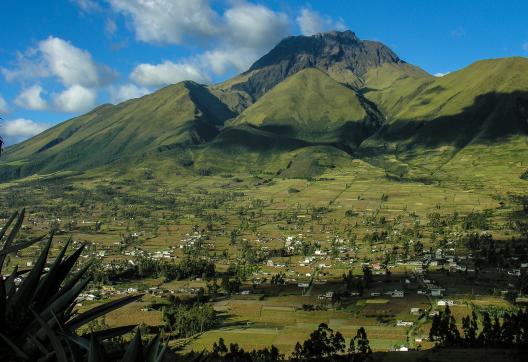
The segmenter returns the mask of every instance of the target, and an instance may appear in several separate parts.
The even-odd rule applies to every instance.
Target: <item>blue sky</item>
[[[0,37],[0,113],[4,119],[0,133],[9,144],[25,139],[52,125],[83,113],[102,103],[114,103],[139,96],[169,84],[189,78],[204,83],[218,82],[244,70],[255,60],[267,52],[284,36],[306,34],[334,29],[351,29],[362,39],[379,40],[391,47],[401,58],[436,75],[456,70],[480,59],[513,56],[528,56],[528,2],[520,0],[453,0],[435,1],[431,0],[311,1],[289,0],[53,0],[1,0],[0,7],[2,18]]]

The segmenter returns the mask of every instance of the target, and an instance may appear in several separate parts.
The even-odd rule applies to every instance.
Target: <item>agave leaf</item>
[[[18,214],[18,211],[15,211],[10,217],[0,231],[0,241],[1,241],[10,225]]]
[[[74,287],[64,293],[61,297],[57,299],[47,307],[47,308],[40,312],[41,319],[48,321],[52,318],[53,314],[57,314],[62,315],[62,312],[70,306],[85,287],[86,287],[90,280],[89,277],[83,281],[81,281]],[[36,321],[31,324],[25,329],[25,333],[34,334],[40,337],[43,337],[44,331],[39,326]]]
[[[53,351],[50,352],[35,336],[31,335],[28,336],[29,341],[35,345],[40,351],[43,355],[48,355],[51,353],[53,353]],[[24,350],[26,347],[27,346],[24,346]]]
[[[66,339],[74,343],[84,349],[84,350],[89,351],[90,347],[90,341],[86,338],[77,335],[72,333],[61,333]]]
[[[31,305],[33,301],[33,296],[42,274],[43,269],[44,269],[49,251],[53,238],[53,232],[49,237],[48,241],[38,258],[32,270],[19,287],[16,293],[9,299],[7,307],[7,312],[12,318],[16,318],[21,310],[26,306],[26,307]]]
[[[6,336],[2,333],[0,333],[0,338],[4,340],[4,341],[12,350],[18,357],[23,359],[28,360],[29,358],[22,349],[21,349],[12,341]]]
[[[70,352],[71,358],[73,362],[83,362],[84,360],[81,352],[78,345],[74,343],[68,339],[66,339],[66,343],[67,343],[70,350]]]
[[[4,249],[10,246],[18,233],[23,222],[25,214],[25,209],[22,209],[19,214],[18,218],[5,241],[3,249]],[[3,264],[5,260],[6,255],[2,254],[1,256],[0,254],[0,271],[2,270]]]
[[[96,318],[111,311],[121,307],[137,300],[143,296],[143,294],[137,295],[124,297],[104,304],[93,308],[85,312],[78,315],[65,324],[66,326],[74,330]]]
[[[142,362],[144,361],[142,341],[141,340],[141,335],[139,329],[138,329],[134,338],[130,343],[126,350],[124,355],[121,362]]]
[[[45,306],[51,296],[53,296],[60,286],[62,280],[58,278],[58,272],[66,251],[71,240],[69,239],[59,253],[49,271],[39,284],[36,291],[34,295],[34,299],[36,306],[40,306],[40,310]]]
[[[88,261],[83,267],[70,278],[69,278],[58,292],[56,292],[54,296],[50,298],[49,302],[51,303],[52,302],[59,298],[73,288],[74,288],[78,281],[81,280],[84,275],[88,270],[92,264],[92,260]],[[67,259],[68,261],[73,255],[73,254]]]
[[[55,332],[51,328],[46,321],[44,321],[31,307],[30,309],[36,320],[40,323],[44,330],[52,346],[55,353],[56,357],[59,362],[68,362],[64,348],[59,338]]]
[[[102,348],[99,342],[96,337],[92,335],[90,339],[90,343],[88,357],[88,362],[103,362],[104,360],[104,356],[102,350]]]
[[[37,360],[37,362],[51,362],[55,360],[55,353],[56,352],[52,351],[45,354],[45,355]]]
[[[5,283],[2,275],[0,273],[0,326],[4,325],[5,321],[6,297],[7,299],[5,287]]]
[[[5,281],[6,298],[9,299],[14,293],[16,289],[15,282],[15,278],[17,277],[18,273],[18,265],[16,265],[13,270],[13,271],[8,277]]]
[[[167,346],[167,344],[162,344],[162,345],[161,349],[157,352],[157,354],[154,358],[153,360],[149,361],[150,362],[162,362]]]
[[[138,326],[136,325],[125,325],[127,326],[122,326],[118,327],[110,328],[104,330],[98,331],[91,333],[93,335],[99,340],[103,340],[110,339],[115,337],[120,336],[129,332],[136,327]],[[83,335],[82,337],[87,337],[87,335]]]
[[[153,362],[156,361],[158,353],[160,349],[160,336],[158,333],[148,344],[145,349],[145,361],[149,362]]]
[[[73,362],[84,362],[84,360],[81,352],[78,345],[74,343],[68,338],[63,338],[63,339],[66,343],[67,344],[70,351],[70,357]],[[68,335],[72,336],[74,335],[70,332],[66,331],[62,323],[52,310],[52,312],[53,320],[56,322],[60,329],[59,334],[63,337],[68,337]]]
[[[43,239],[46,235],[42,235],[42,236],[37,237],[24,242],[17,243],[8,247],[4,247],[1,251],[0,249],[0,255],[6,255],[17,251],[28,247]]]

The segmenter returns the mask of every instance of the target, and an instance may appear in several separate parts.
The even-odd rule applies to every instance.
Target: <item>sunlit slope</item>
[[[233,109],[239,113],[287,78],[307,68],[315,68],[323,71],[336,81],[345,84],[351,88],[357,90],[367,87],[376,87],[381,81],[386,86],[388,81],[411,75],[425,77],[432,77],[424,71],[403,61],[389,48],[380,42],[361,40],[352,31],[332,32],[315,34],[311,36],[294,36],[285,38],[268,53],[259,59],[245,72],[231,79],[211,87],[214,93]],[[375,74],[374,69],[378,71],[383,74]]]
[[[65,169],[85,169],[106,164],[126,157],[130,158],[157,149],[169,148],[178,145],[198,144],[212,139],[226,120],[235,115],[204,87],[193,82],[182,82],[138,99],[131,100],[115,106],[109,105],[102,106],[85,115],[67,121],[7,150],[0,166],[0,173],[5,177],[21,176],[26,174]]]
[[[470,145],[481,144],[495,145],[508,142],[512,139],[526,137],[528,133],[528,59],[516,57],[481,61],[473,64],[466,68],[430,82],[420,84],[407,94],[412,94],[406,101],[393,108],[394,114],[387,115],[387,121],[381,129],[360,145],[365,155],[372,156],[395,155],[401,162],[434,170],[449,162],[459,152]],[[394,97],[406,93],[396,88],[392,92]],[[527,157],[523,150],[519,150],[518,158]],[[393,98],[392,105],[397,102]]]
[[[362,98],[354,91],[330,78],[326,73],[314,68],[310,68],[301,71],[286,79],[264,95],[254,104],[249,107],[228,126],[232,127],[247,125],[282,136],[310,143],[323,144],[342,144],[350,146],[356,146],[377,128],[381,118],[369,113],[368,106]]]

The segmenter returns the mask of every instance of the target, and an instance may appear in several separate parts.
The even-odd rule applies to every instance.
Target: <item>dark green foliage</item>
[[[463,337],[461,337],[456,325],[455,320],[447,306],[445,311],[434,317],[429,337],[431,341],[436,341],[439,346],[446,347],[463,347],[510,348],[515,347],[520,348],[524,348],[528,347],[528,312],[523,310],[516,313],[503,313],[501,322],[499,316],[495,316],[492,318],[488,312],[483,312],[480,322],[481,330],[478,334],[479,319],[474,311],[471,316],[463,317],[462,323]]]
[[[355,355],[354,361],[363,361],[373,353],[370,347],[366,332],[364,327],[360,327],[357,332],[356,336],[350,341],[349,350],[349,354]]]
[[[429,339],[432,341],[437,341],[440,346],[456,346],[460,344],[460,334],[456,326],[456,322],[448,306],[446,306],[445,311],[438,314],[433,317],[432,327],[431,327],[429,335]]]
[[[222,338],[213,344],[212,351],[204,351],[199,354],[195,352],[191,352],[186,355],[186,360],[209,362],[215,361],[252,362],[297,361],[339,361],[362,362],[368,360],[372,353],[365,329],[363,327],[359,328],[355,337],[350,340],[349,349],[346,348],[346,341],[339,331],[335,332],[325,324],[321,323],[317,329],[311,333],[310,337],[302,343],[297,343],[295,350],[288,360],[275,346],[258,350],[254,350],[250,352],[246,352],[235,343],[227,346]]]
[[[214,343],[212,352],[207,353],[204,357],[199,360],[204,361],[223,361],[244,362],[248,361],[261,362],[265,362],[284,361],[284,355],[280,354],[278,349],[272,345],[269,349],[265,348],[260,350],[254,350],[250,352],[245,351],[236,344],[230,344],[229,347],[225,345],[224,339],[220,337],[219,341]]]
[[[53,240],[53,233],[50,234],[33,267],[24,277],[22,281],[16,288],[15,278],[21,275],[16,267],[5,279],[0,277],[0,360],[36,360],[45,356],[61,361],[75,360],[80,361],[87,359],[99,362],[98,355],[105,352],[103,347],[105,340],[127,332],[131,328],[123,328],[104,331],[91,337],[76,335],[76,329],[115,309],[139,299],[141,295],[125,297],[99,306],[80,314],[75,314],[73,310],[77,298],[91,280],[86,277],[90,263],[84,264],[77,273],[71,274],[85,246],[78,247],[70,256],[65,255],[71,241],[66,242],[46,273],[44,269]],[[40,237],[32,240],[15,243],[15,239],[23,223],[25,211],[13,213],[0,232],[0,241],[7,235],[0,251],[0,271],[7,254],[26,248],[44,238]],[[102,347],[99,352],[90,348],[98,345]],[[81,352],[74,344],[83,347]],[[15,221],[13,226],[8,233],[9,226]]]
[[[175,333],[180,338],[186,338],[210,329],[215,325],[217,320],[215,311],[211,305],[209,304],[196,303],[190,306],[180,303],[180,304],[168,306],[163,309],[163,317],[169,329]]]
[[[318,329],[311,333],[310,338],[304,341],[302,345],[298,342],[295,347],[295,351],[292,355],[292,360],[297,361],[326,358],[345,352],[345,342],[344,338],[340,332],[335,332],[324,323],[320,323]]]
[[[491,210],[486,210],[483,212],[475,212],[477,211],[472,212],[465,217],[462,224],[463,228],[467,230],[475,229],[486,230],[489,228],[489,219],[492,215]]]
[[[523,172],[520,177],[523,180],[527,180],[528,182],[528,170],[527,170]]]
[[[95,280],[106,281],[117,281],[125,279],[157,278],[161,277],[168,281],[194,277],[199,277],[210,278],[215,276],[215,267],[213,262],[201,258],[193,257],[186,257],[178,264],[171,263],[167,261],[144,257],[136,257],[133,265],[123,260],[115,260],[109,263],[110,267],[105,270],[96,269],[92,271]]]

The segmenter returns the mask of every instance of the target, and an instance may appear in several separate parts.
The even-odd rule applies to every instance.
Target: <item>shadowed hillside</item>
[[[83,170],[107,164],[125,157],[140,156],[146,152],[161,148],[173,147],[177,145],[193,145],[209,141],[215,137],[225,121],[235,115],[203,86],[192,82],[183,82],[162,89],[152,94],[115,105],[103,105],[84,115],[58,125],[24,142],[9,148],[5,153],[4,164],[1,173],[4,178],[20,177],[37,172],[47,172],[68,169]]]

